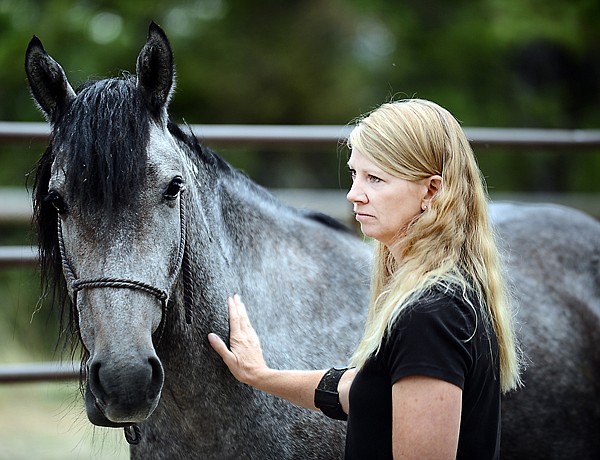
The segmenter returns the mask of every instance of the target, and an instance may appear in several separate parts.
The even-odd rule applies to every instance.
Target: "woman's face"
[[[362,232],[366,235],[375,239],[389,247],[404,230],[412,219],[422,212],[422,206],[426,204],[428,189],[426,181],[409,181],[386,173],[374,163],[366,158],[357,150],[353,148],[348,164],[352,178],[352,185],[347,195],[347,199],[352,203],[356,220],[360,223]]]

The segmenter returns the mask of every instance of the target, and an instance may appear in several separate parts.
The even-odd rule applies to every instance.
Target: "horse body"
[[[370,248],[328,217],[288,208],[168,120],[167,109],[174,85],[171,49],[163,32],[152,24],[147,42],[137,59],[137,76],[90,83],[73,92],[60,66],[46,54],[38,39],[31,40],[25,65],[34,98],[52,125],[52,140],[38,167],[34,197],[43,272],[52,286],[70,295],[72,322],[84,347],[86,412],[93,424],[115,427],[139,426],[139,443],[131,446],[131,458],[341,458],[344,444],[344,424],[300,408],[236,382],[206,340],[209,331],[228,337],[226,295],[241,293],[261,340],[267,362],[275,368],[304,369],[325,368],[347,361],[362,332],[368,295]],[[492,213],[506,253],[510,278],[516,293],[525,351],[532,362],[525,376],[526,387],[504,399],[502,458],[561,458],[562,452],[577,453],[577,458],[598,458],[598,330],[600,224],[572,210],[494,205]]]
[[[563,459],[567,458],[590,459],[600,458],[600,440],[597,435],[600,430],[600,267],[600,223],[583,213],[563,207],[550,205],[535,205],[495,204],[492,208],[492,216],[499,233],[517,312],[520,327],[519,336],[527,361],[523,389],[506,395],[503,400],[502,441],[502,459]]]

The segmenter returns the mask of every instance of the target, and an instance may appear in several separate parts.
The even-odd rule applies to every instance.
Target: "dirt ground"
[[[103,460],[116,460],[129,458],[128,447],[121,429],[98,428],[90,424],[86,416],[76,382],[50,383],[0,384],[0,460],[80,460],[84,459]]]

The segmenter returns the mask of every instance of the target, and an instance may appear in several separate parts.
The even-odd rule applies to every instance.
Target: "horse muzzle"
[[[87,378],[85,392],[85,405],[88,418],[94,425],[109,427],[122,427],[146,420],[152,413],[158,405],[164,380],[164,372],[158,357],[152,356],[144,362],[132,363],[122,366],[103,364],[99,359],[92,359],[88,366]]]

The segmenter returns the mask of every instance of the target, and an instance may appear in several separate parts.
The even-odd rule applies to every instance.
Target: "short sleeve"
[[[384,350],[392,385],[401,378],[409,376],[425,376],[444,380],[457,386],[464,390],[465,379],[473,364],[471,349],[471,339],[476,326],[476,315],[473,309],[453,297],[442,295],[420,301],[398,320],[387,338],[389,342]]]

